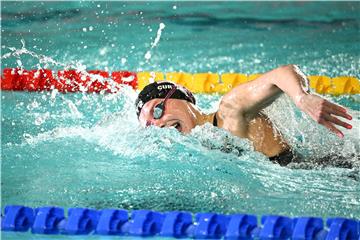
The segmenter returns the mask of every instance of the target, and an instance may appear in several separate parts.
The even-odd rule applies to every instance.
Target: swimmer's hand
[[[351,120],[352,118],[347,112],[345,108],[339,106],[324,99],[319,96],[311,94],[303,94],[296,97],[295,103],[301,110],[309,115],[313,119],[318,123],[324,126],[333,132],[338,136],[343,139],[344,135],[339,129],[335,127],[336,125],[344,127],[344,128],[351,129],[352,125],[342,121],[335,116],[338,116]]]
[[[309,86],[307,77],[300,69],[297,65],[289,64],[290,65],[281,66],[266,73],[254,80],[237,86],[224,96],[221,101],[219,107],[219,111],[224,117],[239,119],[239,116],[243,116],[246,119],[252,119],[257,116],[261,110],[271,104],[283,93],[289,96],[301,110],[310,115],[315,121],[329,129],[341,138],[345,135],[337,128],[337,125],[349,129],[353,128],[351,125],[340,120],[336,117],[339,116],[351,120],[352,118],[346,111],[346,109],[330,102],[316,95],[309,94]],[[239,124],[244,128],[240,131],[246,131],[245,127],[249,125]]]

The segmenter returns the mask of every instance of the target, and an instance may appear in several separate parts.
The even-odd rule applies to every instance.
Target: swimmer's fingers
[[[347,123],[342,121],[335,117],[330,115],[327,115],[323,118],[326,118],[324,119],[330,122],[343,127],[349,129],[353,128],[352,127],[351,125]]]
[[[351,114],[350,116],[346,111],[346,109],[342,107],[327,101],[326,100],[325,106],[326,110],[330,113],[335,115],[340,116],[349,120],[352,120]]]
[[[352,129],[352,126],[338,119],[337,116],[350,120],[353,118],[346,112],[346,109],[330,102],[317,95],[307,94],[300,98],[299,104],[299,108],[303,111],[309,114],[315,121],[324,126],[333,132],[342,139],[344,135],[340,130],[335,127],[336,125],[344,127],[348,129]]]
[[[344,134],[339,130],[330,122],[324,119],[322,119],[319,123],[323,125],[330,130],[335,133],[338,137],[343,138],[344,136]]]

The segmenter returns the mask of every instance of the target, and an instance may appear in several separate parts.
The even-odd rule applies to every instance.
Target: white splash
[[[35,119],[34,123],[36,126],[40,126],[41,125],[50,117],[50,113],[48,112],[44,113],[46,114],[41,114],[35,113]]]
[[[71,101],[67,99],[64,99],[64,100],[68,106],[72,116],[76,118],[82,118],[83,116],[83,115],[77,108],[75,104]]]
[[[105,78],[100,75],[95,74],[91,74],[86,71],[87,66],[78,61],[77,62],[63,63],[59,62],[55,60],[50,57],[36,53],[25,48],[25,40],[21,39],[22,46],[20,50],[14,47],[5,47],[11,51],[4,54],[0,57],[1,60],[6,59],[12,57],[16,58],[17,66],[19,69],[17,70],[20,75],[24,71],[24,67],[22,62],[20,58],[23,55],[29,55],[38,60],[39,61],[37,65],[38,70],[43,69],[48,69],[54,66],[64,70],[74,69],[87,79],[87,77],[91,80],[88,81],[86,86],[80,87],[80,91],[86,91],[94,81],[98,81],[102,83],[106,81],[108,82],[108,86],[114,88],[117,84],[111,77]],[[101,49],[99,54],[106,53],[107,49]],[[58,80],[57,74],[53,74],[53,77]],[[11,73],[15,75],[15,72]],[[74,84],[78,84],[75,81]]]
[[[150,50],[147,51],[144,57],[145,57],[147,63],[150,60],[152,55],[151,54],[151,50],[158,45],[159,42],[161,37],[162,31],[165,27],[165,24],[164,23],[160,23],[159,26],[159,28],[157,32],[157,35],[154,41],[151,45],[151,46]]]

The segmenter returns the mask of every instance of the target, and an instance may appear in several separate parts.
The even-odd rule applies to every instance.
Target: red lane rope
[[[1,77],[1,90],[26,91],[48,91],[56,88],[60,92],[76,92],[80,91],[87,92],[94,92],[98,93],[103,91],[112,93],[119,91],[119,85],[122,84],[128,85],[135,89],[137,88],[137,75],[135,72],[123,71],[116,71],[111,73],[111,76],[108,72],[99,70],[90,70],[86,72],[82,72],[75,70],[61,70],[54,72],[48,69],[28,70],[17,68],[5,68]]]

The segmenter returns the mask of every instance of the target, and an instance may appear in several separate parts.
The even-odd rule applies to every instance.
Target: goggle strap
[[[176,90],[177,89],[176,86],[173,86],[172,88],[165,97],[163,101],[163,102],[169,98],[170,96],[171,98],[171,96]]]

